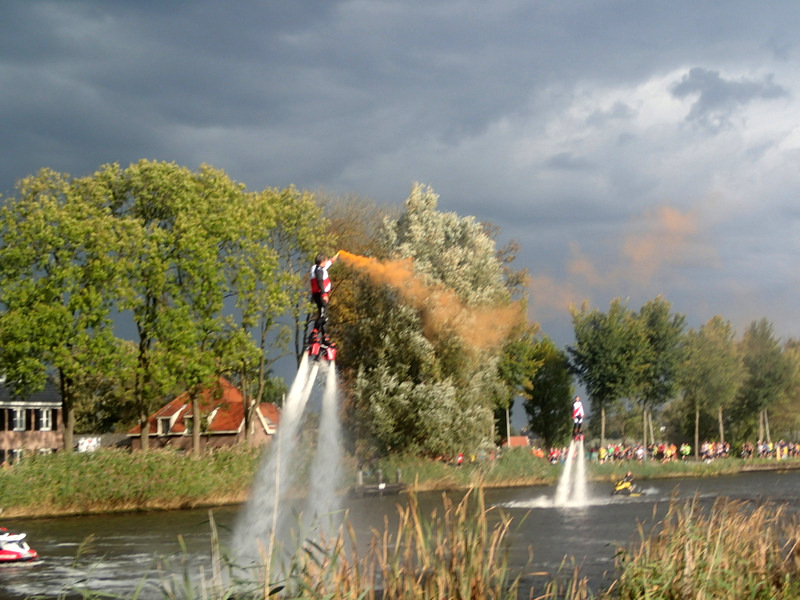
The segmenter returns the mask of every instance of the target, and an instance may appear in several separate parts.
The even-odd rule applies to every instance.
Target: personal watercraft
[[[615,484],[614,490],[612,491],[612,495],[620,495],[629,496],[633,497],[642,495],[641,490],[631,481],[622,479]]]
[[[25,540],[26,533],[10,533],[7,529],[0,527],[0,564],[24,562],[28,562],[33,561],[39,558],[38,553],[30,547]]]
[[[308,339],[308,353],[311,358],[318,361],[321,358],[330,361],[334,361],[336,357],[337,348],[335,343],[331,341],[327,334],[320,334],[319,330],[315,327],[311,332]]]

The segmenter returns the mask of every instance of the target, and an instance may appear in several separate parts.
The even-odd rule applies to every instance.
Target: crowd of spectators
[[[782,459],[800,456],[800,443],[788,442],[784,440],[780,440],[776,442],[759,441],[754,444],[749,442],[742,445],[741,458],[767,458]]]
[[[672,443],[649,444],[646,449],[642,444],[611,443],[604,446],[591,446],[587,455],[591,461],[601,463],[636,460],[642,462],[645,458],[645,452],[648,460],[667,462],[694,458],[693,447],[685,442],[679,445]],[[777,442],[760,441],[756,443],[747,442],[741,446],[740,458],[767,458],[782,459],[800,456],[800,444],[781,440]],[[731,445],[727,442],[705,441],[700,445],[698,455],[701,460],[708,461],[727,457],[731,455]],[[569,447],[551,447],[546,458],[553,464],[566,460]]]

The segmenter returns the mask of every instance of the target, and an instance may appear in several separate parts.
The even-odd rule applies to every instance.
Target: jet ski
[[[322,333],[315,327],[311,332],[308,339],[308,353],[310,358],[317,361],[321,359],[329,361],[334,361],[336,357],[337,348],[335,343],[331,341],[327,334]]]
[[[620,495],[633,497],[637,497],[642,495],[642,491],[632,482],[624,479],[616,483],[612,492],[612,495]]]
[[[11,533],[5,528],[0,527],[0,564],[29,562],[37,560],[39,556],[37,552],[31,548],[25,540],[26,533]]]

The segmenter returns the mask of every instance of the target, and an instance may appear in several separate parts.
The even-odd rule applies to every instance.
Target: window
[[[26,415],[26,410],[23,408],[13,408],[13,431],[25,431],[26,421],[25,417]]]
[[[157,428],[158,426],[157,432],[159,436],[163,436],[168,434],[170,429],[170,417],[158,417]]]
[[[39,429],[42,431],[52,431],[52,409],[40,409],[40,425]]]
[[[185,417],[184,415],[185,433],[187,435],[191,435],[193,430],[194,422],[193,424],[193,419],[190,415],[186,415]]]

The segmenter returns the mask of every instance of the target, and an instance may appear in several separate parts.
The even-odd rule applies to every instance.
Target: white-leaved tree
[[[393,284],[385,279],[378,285],[364,277],[355,292],[357,320],[345,329],[344,367],[348,370],[352,393],[351,418],[361,442],[380,452],[403,451],[435,456],[472,452],[493,440],[495,400],[503,395],[503,384],[498,378],[497,362],[503,343],[517,324],[521,311],[512,309],[511,296],[494,241],[484,226],[475,219],[437,210],[438,196],[427,186],[415,184],[398,220],[385,220],[380,260],[413,266],[413,277]]]

